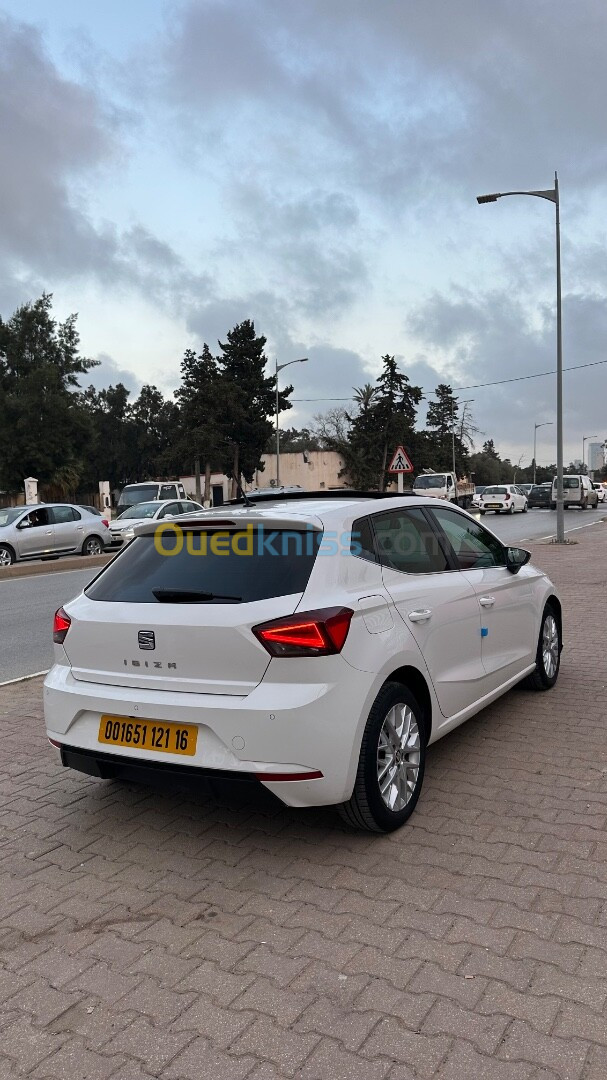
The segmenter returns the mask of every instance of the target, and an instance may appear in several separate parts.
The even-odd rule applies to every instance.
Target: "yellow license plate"
[[[189,756],[193,756],[196,751],[198,729],[197,726],[147,720],[136,720],[132,718],[107,715],[102,715],[99,728],[98,741],[103,744]]]

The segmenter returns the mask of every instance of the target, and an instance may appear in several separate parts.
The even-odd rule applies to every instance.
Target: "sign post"
[[[403,482],[403,475],[414,471],[413,465],[409,457],[403,447],[400,445],[396,448],[387,471],[392,474],[397,474],[397,489],[399,494],[403,494],[404,487]]]

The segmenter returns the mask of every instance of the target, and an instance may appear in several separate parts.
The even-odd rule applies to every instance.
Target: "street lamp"
[[[291,364],[309,362],[307,357],[290,361],[279,365],[277,359],[275,361],[275,372],[276,392],[275,415],[276,441],[276,486],[280,487],[280,463],[279,420],[279,393],[278,376],[279,372]]]
[[[583,436],[583,444],[582,465],[582,469],[585,465],[585,443],[591,439],[599,437],[596,435],[589,436]]]
[[[455,406],[456,404],[464,406],[462,414],[462,429],[465,416],[465,406],[470,403],[471,403],[476,399],[466,399],[465,401],[461,402],[454,398],[452,404],[452,469],[454,477],[454,481],[457,479],[456,474],[455,443]]]
[[[541,423],[534,423],[534,440],[533,463],[533,483],[535,486],[536,480],[536,437],[538,428],[545,426],[553,426],[553,422],[545,422]]]
[[[512,195],[527,195],[541,198],[553,202],[555,206],[556,246],[556,294],[557,350],[557,497],[557,524],[556,539],[557,543],[565,543],[563,487],[563,411],[562,378],[563,367],[562,358],[562,322],[561,277],[560,226],[560,210],[558,177],[555,171],[555,189],[522,191],[512,191],[478,196],[476,201],[480,204],[495,202],[500,198]]]

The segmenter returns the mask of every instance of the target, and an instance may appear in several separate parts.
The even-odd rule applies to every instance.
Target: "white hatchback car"
[[[102,778],[146,778],[146,770],[257,780],[289,806],[338,805],[350,824],[379,832],[399,827],[414,809],[422,785],[426,748],[526,677],[537,690],[551,689],[558,677],[561,648],[561,605],[550,579],[529,563],[529,552],[506,546],[466,512],[428,498],[369,495],[346,491],[294,495],[256,504],[234,504],[176,521],[139,526],[135,539],[74,599],[55,614],[55,662],[44,683],[46,730],[65,765]]]
[[[487,487],[482,494],[479,507],[481,516],[490,511],[513,514],[517,510],[527,513],[527,497],[517,486],[505,484]]]

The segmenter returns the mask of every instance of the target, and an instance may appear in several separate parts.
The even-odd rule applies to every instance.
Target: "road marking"
[[[67,571],[49,571],[44,573],[36,574],[35,573],[19,575],[18,577],[11,578],[7,578],[5,582],[0,581],[0,584],[4,583],[18,581],[23,579],[26,580],[33,577],[41,578],[47,576],[51,576],[55,577],[60,576],[64,576],[70,574],[80,574],[86,572],[86,568]],[[94,569],[99,569],[95,567]]]
[[[595,520],[592,521],[580,526],[570,528],[565,530],[565,534],[575,531],[579,531],[585,528],[594,526],[603,523],[603,519]],[[542,537],[523,538],[520,542],[531,542],[550,539],[556,535],[556,532]]]
[[[1,687],[25,681],[44,675],[48,674],[50,669],[45,669],[45,670],[33,673],[20,677],[0,682],[0,687]]]

